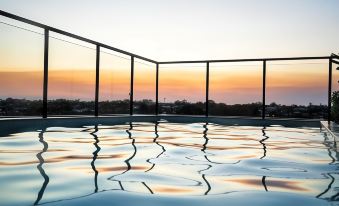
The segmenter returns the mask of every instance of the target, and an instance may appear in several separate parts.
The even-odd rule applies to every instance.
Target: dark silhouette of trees
[[[42,100],[32,100],[20,99],[8,98],[4,100],[0,100],[0,116],[23,116],[21,115],[28,116],[32,116],[41,115],[42,113]]]
[[[281,105],[274,102],[266,106],[266,116],[271,117],[296,118],[327,118],[327,105],[314,105],[310,103],[308,106],[302,105]],[[4,100],[0,99],[0,116],[40,116],[42,112],[42,100],[32,100],[8,98]],[[94,101],[68,100],[64,99],[48,100],[48,115],[94,115]],[[262,105],[260,102],[244,104],[238,104],[228,105],[224,103],[217,103],[212,100],[209,100],[209,115],[220,116],[252,116],[257,117],[261,116],[262,109]],[[159,103],[159,114],[199,115],[205,115],[205,102],[200,102],[192,103],[185,100],[178,100],[173,103]],[[124,100],[104,101],[99,102],[99,114],[129,114],[129,99]],[[134,101],[133,112],[135,114],[155,114],[155,102],[151,100],[145,99],[138,101]]]
[[[99,102],[99,114],[128,114],[129,112],[129,102],[131,102],[127,99],[123,100],[107,101],[103,101]]]
[[[332,103],[332,108],[331,115],[334,121],[338,123],[339,121],[339,91],[336,91],[332,93],[332,99],[331,97]]]
[[[260,116],[261,114],[262,104],[260,103],[240,104],[228,105],[224,103],[216,103],[212,100],[210,100],[209,103],[209,107],[210,113],[211,115],[230,116]]]
[[[154,114],[155,112],[155,102],[154,102],[151,100],[146,99],[139,101],[135,101],[134,104],[134,111],[132,111],[136,114]]]

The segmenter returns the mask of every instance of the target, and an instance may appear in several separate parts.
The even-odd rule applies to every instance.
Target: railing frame
[[[158,115],[159,113],[159,91],[158,93],[159,89],[159,65],[157,62],[156,67],[156,92],[155,97],[156,95],[155,110],[155,114]]]
[[[263,79],[262,84],[263,82],[262,91],[262,119],[265,119],[266,113],[266,60],[264,60],[263,63]]]
[[[49,57],[49,31],[48,29],[44,29],[44,64],[43,83],[43,103],[42,116],[43,118],[47,118],[48,95],[48,75],[49,67],[48,69],[49,61],[48,63]]]
[[[208,117],[209,115],[209,62],[206,62],[206,93],[205,108],[205,116]]]
[[[105,48],[131,57],[130,95],[130,100],[129,111],[130,115],[133,115],[133,110],[134,78],[134,62],[136,58],[152,63],[156,64],[156,83],[155,100],[156,98],[155,107],[155,115],[159,115],[159,69],[161,65],[170,64],[181,64],[204,63],[206,64],[206,83],[205,116],[209,117],[209,72],[211,63],[232,62],[262,62],[263,64],[262,98],[262,119],[265,119],[266,97],[266,78],[267,62],[272,61],[282,61],[305,60],[329,60],[328,75],[328,120],[331,120],[331,105],[332,83],[332,64],[339,64],[339,56],[335,54],[331,54],[330,56],[297,57],[271,58],[234,59],[214,60],[205,60],[183,61],[164,61],[160,62],[107,45],[66,31],[62,30],[43,24],[0,10],[0,15],[9,18],[35,26],[44,29],[44,55],[43,86],[43,102],[42,117],[47,119],[48,105],[48,75],[49,69],[48,65],[49,59],[49,35],[50,31],[82,41],[92,44],[96,46],[96,60],[95,93],[95,105],[94,116],[99,116],[99,107],[100,65],[100,48]]]
[[[98,106],[99,98],[99,86],[100,70],[100,45],[97,45],[96,48],[96,71],[95,75],[96,73],[95,84],[95,116],[97,117],[99,113],[99,104]]]
[[[331,118],[331,107],[332,103],[331,105],[332,99],[331,101],[332,91],[332,57],[330,57],[329,60],[329,65],[328,70],[329,68],[328,75],[329,73],[328,78],[328,119],[330,122]]]
[[[134,56],[131,56],[131,62],[130,81],[130,107],[129,109],[130,115],[133,115],[133,109],[134,93]]]

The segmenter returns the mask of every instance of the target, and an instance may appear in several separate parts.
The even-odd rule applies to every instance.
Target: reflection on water
[[[94,191],[95,193],[98,192],[98,185],[97,181],[98,177],[98,172],[95,166],[95,162],[98,156],[98,154],[101,148],[99,147],[98,143],[100,142],[97,135],[95,134],[98,130],[98,126],[96,124],[95,127],[94,131],[90,133],[94,138],[95,142],[93,143],[96,149],[92,154],[93,154],[93,159],[91,163],[91,166],[95,174],[94,179],[94,184],[95,188]]]
[[[46,152],[48,148],[48,145],[46,141],[44,141],[44,136],[43,138],[44,131],[41,131],[39,134],[39,143],[40,141],[43,145],[43,148],[41,152],[39,152],[36,156],[39,160],[39,164],[37,167],[41,175],[44,179],[43,185],[42,185],[40,190],[38,194],[38,196],[34,204],[35,205],[37,205],[42,198],[45,190],[48,184],[49,180],[49,178],[42,166],[43,166],[44,162],[44,157],[43,159],[42,154]]]
[[[263,140],[262,138],[259,142],[262,144],[263,148],[263,156],[259,158],[262,159],[266,157],[266,152],[267,152],[266,148],[266,144],[263,142],[269,138],[266,134],[265,131],[266,127],[265,126],[262,130],[262,132]]]
[[[265,127],[243,126],[226,126],[209,123],[200,123],[182,124],[164,122],[148,123],[129,123],[122,125],[100,125],[71,128],[50,127],[43,130],[13,134],[0,139],[0,181],[2,185],[0,199],[7,205],[61,203],[65,200],[81,198],[100,192],[111,190],[153,194],[193,196],[220,194],[242,191],[286,192],[311,196],[329,201],[338,201],[338,152],[334,138],[318,128],[291,128],[276,126]]]

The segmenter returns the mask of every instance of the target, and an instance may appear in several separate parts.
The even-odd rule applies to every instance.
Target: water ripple
[[[2,185],[0,196],[5,205],[10,205],[59,203],[68,200],[87,197],[93,194],[108,191],[121,191],[142,194],[173,196],[195,196],[225,194],[236,192],[280,192],[310,196],[328,201],[337,201],[339,194],[337,185],[339,177],[338,151],[336,143],[332,136],[317,128],[291,128],[279,126],[258,127],[254,126],[227,126],[209,123],[174,123],[160,121],[153,123],[128,123],[120,125],[89,125],[77,128],[51,127],[36,131],[14,133],[0,139],[0,181]]]

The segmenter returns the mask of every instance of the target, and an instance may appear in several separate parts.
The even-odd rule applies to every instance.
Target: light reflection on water
[[[128,123],[124,125],[99,125],[76,128],[50,127],[43,130],[11,134],[0,139],[0,175],[1,189],[0,198],[5,205],[23,205],[41,204],[85,197],[92,194],[110,190],[119,190],[131,192],[168,195],[195,196],[222,194],[238,191],[275,191],[306,195],[330,201],[338,201],[338,152],[334,138],[318,128],[292,128],[275,126],[269,127],[243,126],[226,126],[208,123],[193,123],[189,124],[179,123],[158,122],[154,123]]]

